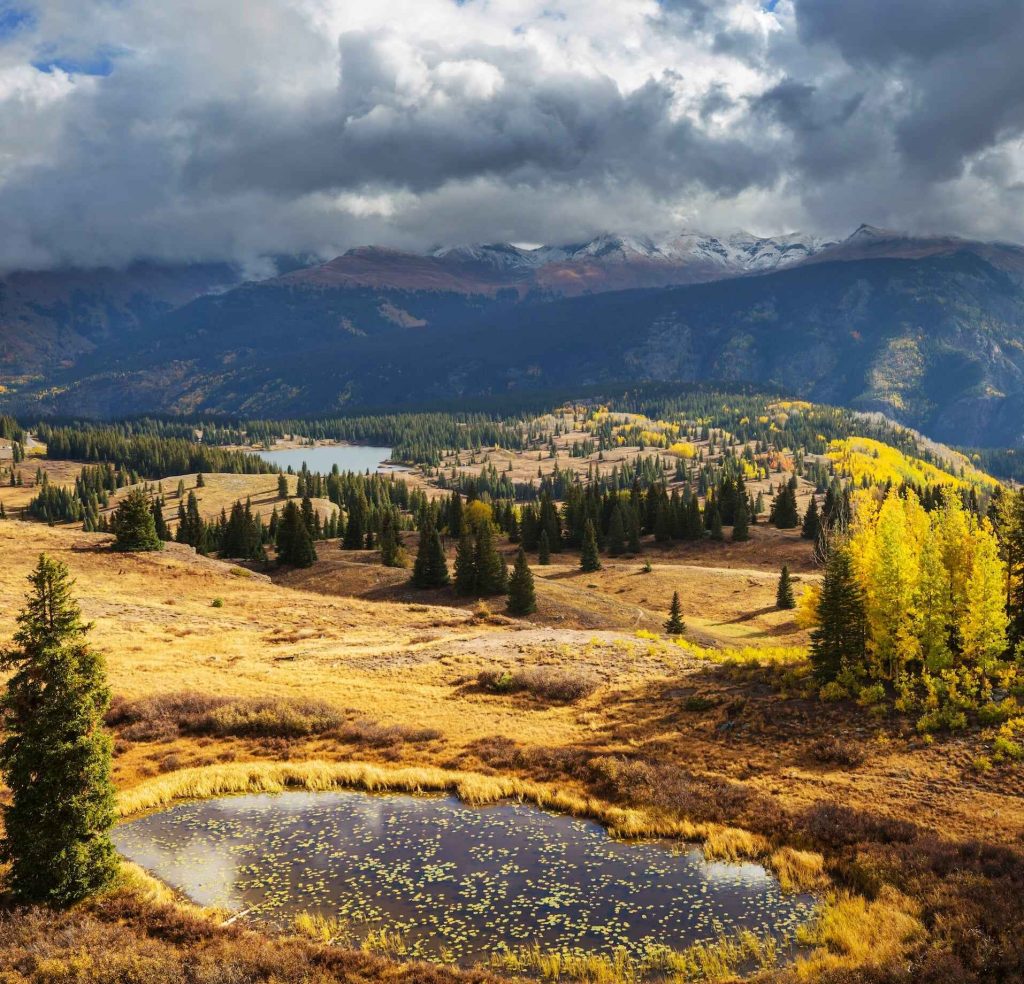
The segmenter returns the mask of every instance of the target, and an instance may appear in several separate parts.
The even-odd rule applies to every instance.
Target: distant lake
[[[305,462],[310,472],[329,474],[336,464],[340,471],[362,472],[379,470],[382,463],[390,458],[393,449],[386,447],[351,445],[320,445],[322,446],[253,452],[287,472],[289,465],[297,474]]]
[[[744,928],[783,939],[811,916],[816,901],[808,895],[782,893],[778,881],[757,864],[709,862],[693,844],[614,841],[599,824],[516,803],[474,808],[450,796],[381,795],[342,791],[250,795],[187,803],[116,826],[112,837],[121,852],[200,904],[247,911],[250,917],[286,925],[297,912],[310,911],[348,920],[354,945],[381,926],[401,932],[412,956],[437,959],[443,952],[465,965],[501,949],[534,942],[551,949],[610,953],[618,946],[637,954],[653,943],[678,949]]]

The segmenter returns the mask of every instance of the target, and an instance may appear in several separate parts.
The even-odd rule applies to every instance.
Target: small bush
[[[1024,760],[1024,716],[1009,721],[1002,725],[993,743],[993,752],[996,759],[1018,761]]]
[[[852,768],[862,764],[866,757],[861,745],[835,737],[821,739],[814,743],[811,748],[812,754],[816,760],[823,763],[839,765]]]
[[[483,670],[478,674],[477,683],[484,689],[497,693],[527,692],[541,699],[565,703],[574,702],[590,695],[597,688],[597,682],[592,676],[572,671],[565,671],[544,667],[530,667],[516,670],[500,669]]]
[[[213,599],[211,603],[211,607],[217,608],[221,608],[224,606],[224,602],[222,598],[217,597]]]

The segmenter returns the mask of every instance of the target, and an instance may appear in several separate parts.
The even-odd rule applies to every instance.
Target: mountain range
[[[913,236],[863,225],[844,240],[828,240],[796,234],[763,238],[741,233],[722,238],[689,232],[663,238],[602,235],[586,243],[530,248],[506,243],[441,247],[420,254],[365,246],[320,264],[282,257],[286,271],[265,280],[243,282],[241,272],[227,265],[135,266],[124,271],[59,271],[9,274],[0,284],[0,402],[29,412],[105,416],[139,412],[221,412],[254,415],[331,414],[352,409],[443,402],[524,391],[643,380],[740,381],[779,387],[795,395],[884,412],[941,440],[990,446],[1024,444],[1024,249],[1014,244],[977,242],[950,236]]]

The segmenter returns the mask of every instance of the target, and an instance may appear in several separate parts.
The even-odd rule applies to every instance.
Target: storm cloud
[[[413,249],[460,241],[572,241],[603,231],[662,233],[688,226],[713,231],[844,233],[862,221],[919,231],[946,231],[987,238],[1024,239],[1024,214],[1018,204],[1024,184],[1024,10],[1016,0],[914,0],[835,3],[830,0],[608,0],[374,0],[180,0],[172,5],[123,0],[0,0],[0,268],[123,264],[139,259],[260,261],[261,256],[290,252],[329,255],[368,241]]]

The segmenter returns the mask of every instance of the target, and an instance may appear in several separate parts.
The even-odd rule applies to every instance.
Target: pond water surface
[[[264,459],[286,471],[290,465],[295,472],[299,472],[304,462],[311,473],[329,474],[336,463],[340,471],[365,472],[368,468],[371,472],[379,470],[381,465],[390,458],[393,449],[386,447],[351,445],[320,445],[313,447],[306,447],[254,452]]]
[[[200,904],[252,911],[249,916],[284,923],[302,911],[350,919],[357,938],[383,926],[401,932],[412,956],[453,958],[464,964],[486,957],[503,947],[538,942],[543,948],[605,952],[622,945],[637,955],[651,944],[680,949],[742,927],[784,938],[813,912],[811,896],[782,893],[776,880],[758,865],[707,862],[698,847],[661,841],[629,842],[613,840],[599,824],[514,803],[474,808],[452,797],[367,794],[358,792],[297,792],[240,796],[185,804],[117,826],[112,835],[121,852]]]

